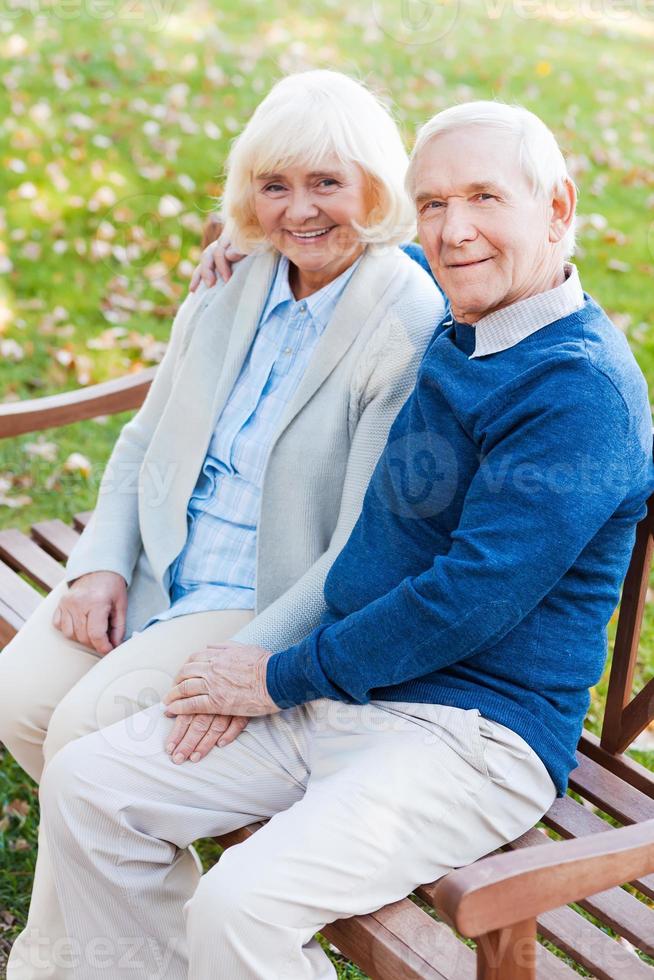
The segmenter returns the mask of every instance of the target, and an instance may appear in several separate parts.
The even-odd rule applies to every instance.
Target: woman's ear
[[[576,188],[571,178],[566,178],[562,190],[556,193],[551,202],[551,208],[549,238],[550,243],[557,243],[561,241],[571,226],[574,220],[577,198]]]

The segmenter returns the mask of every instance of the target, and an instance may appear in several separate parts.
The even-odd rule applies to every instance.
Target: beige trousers
[[[437,879],[453,867],[471,862],[529,829],[553,803],[556,788],[539,758],[517,734],[480,716],[476,709],[384,702],[350,705],[324,700],[253,719],[238,739],[195,764],[172,765],[163,748],[172,722],[159,704],[65,746],[48,765],[41,786],[41,809],[69,943],[56,951],[43,931],[34,937],[49,958],[71,969],[76,980],[328,980],[336,973],[314,936],[328,921],[371,911],[402,898],[419,884]],[[264,818],[272,818],[252,838],[227,850],[212,869],[202,876],[187,849],[196,838],[221,834]]]
[[[208,643],[230,638],[253,617],[252,611],[222,611],[197,613],[160,623],[134,636],[103,658],[84,646],[67,639],[51,625],[52,615],[67,585],[62,584],[49,594],[11,642],[0,653],[0,738],[19,764],[37,782],[41,781],[43,770],[55,754],[70,741],[126,718],[157,702],[170,689],[174,675],[188,656]],[[49,939],[50,950],[65,942],[65,930],[52,878],[46,841],[40,828],[33,892],[27,926],[14,943],[7,967],[7,980],[64,980],[72,975],[62,962],[56,963],[34,940],[35,928]]]

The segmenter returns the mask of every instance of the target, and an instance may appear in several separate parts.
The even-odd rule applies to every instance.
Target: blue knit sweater
[[[424,356],[414,390],[394,424],[364,500],[361,516],[324,585],[328,610],[320,626],[301,642],[270,657],[267,674],[269,692],[278,705],[286,707],[325,697],[359,704],[374,699],[426,702],[471,708],[519,733],[539,755],[563,795],[589,702],[589,688],[600,679],[607,652],[606,626],[617,603],[634,540],[635,527],[654,488],[651,419],[645,382],[625,339],[588,296],[582,310],[537,331],[510,349],[473,360],[474,328],[456,323],[440,325]]]

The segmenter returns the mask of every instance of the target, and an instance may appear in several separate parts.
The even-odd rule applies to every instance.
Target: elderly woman
[[[307,635],[324,612],[323,582],[358,517],[366,487],[393,420],[412,388],[421,356],[445,306],[438,288],[422,268],[395,246],[412,238],[414,212],[403,185],[408,160],[393,118],[364,86],[337,72],[314,71],[283,78],[260,104],[230,152],[222,205],[228,238],[241,251],[250,253],[227,283],[189,293],[174,320],[170,344],[143,407],[123,429],[105,472],[95,513],[67,565],[67,581],[53,591],[0,656],[0,738],[28,774],[38,782],[51,757],[67,742],[135,714],[167,694],[181,665],[195,651],[228,638],[279,650]],[[28,927],[15,943],[8,969],[8,980],[62,976],[72,964],[57,943],[65,934],[42,833]],[[248,720],[204,715],[176,727],[170,748],[175,762],[200,758],[217,742],[229,744]],[[185,873],[200,875],[191,853]]]

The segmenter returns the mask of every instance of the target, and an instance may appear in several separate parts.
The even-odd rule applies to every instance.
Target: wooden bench
[[[624,584],[601,740],[585,730],[578,747],[578,766],[569,777],[572,794],[556,801],[543,820],[544,826],[564,840],[555,840],[542,829],[534,828],[499,853],[452,872],[436,884],[424,884],[414,895],[371,914],[338,921],[325,927],[322,934],[374,980],[408,980],[470,977],[521,980],[531,977],[563,978],[578,975],[541,940],[545,940],[596,977],[624,980],[654,979],[654,969],[635,954],[633,946],[654,959],[654,774],[622,754],[654,717],[654,678],[633,698],[632,687],[654,543],[654,496],[646,517],[639,526],[631,564]],[[63,577],[63,565],[90,514],[78,514],[72,527],[57,519],[34,524],[29,535],[14,529],[0,531],[0,643],[6,643],[39,603],[41,590],[50,591]],[[152,370],[66,394],[0,406],[0,439],[135,408],[142,402],[154,374]],[[236,844],[258,829],[256,825],[217,839],[224,848]],[[476,951],[460,937],[476,939]],[[600,810],[612,820],[610,824],[595,811]]]

